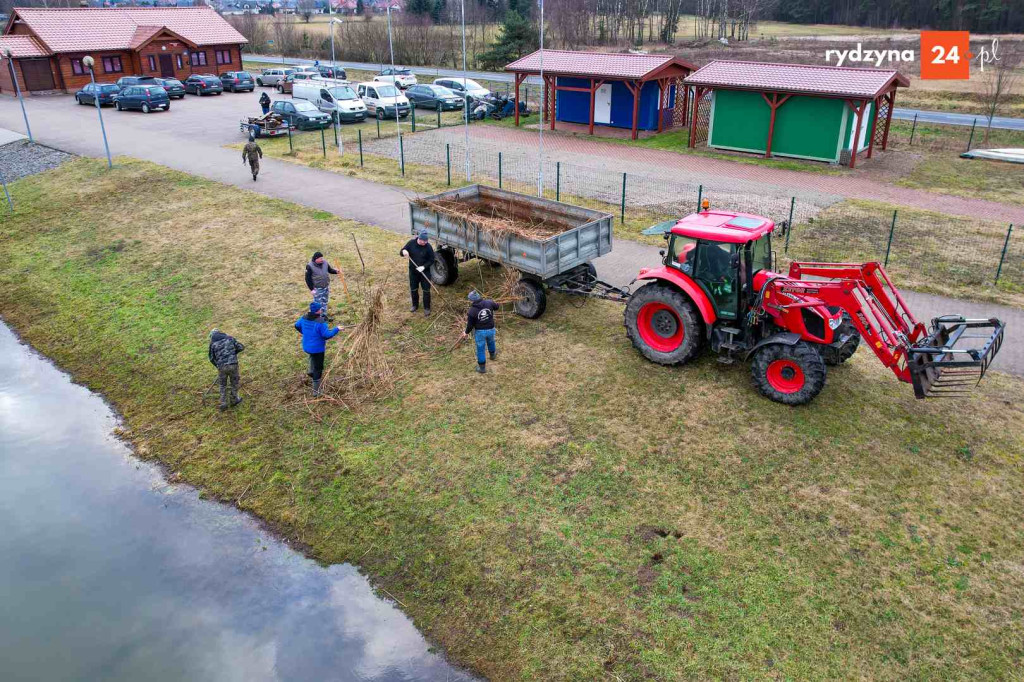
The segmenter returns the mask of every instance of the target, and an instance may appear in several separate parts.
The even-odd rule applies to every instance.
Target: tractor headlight
[[[838,317],[831,318],[828,323],[830,328],[834,331],[842,324],[842,316],[836,316]]]

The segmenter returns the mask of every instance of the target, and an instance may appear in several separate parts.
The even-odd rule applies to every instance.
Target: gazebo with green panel
[[[685,84],[694,89],[694,105],[690,125],[690,148],[705,142],[709,148],[798,158],[855,166],[858,153],[871,158],[875,145],[886,149],[897,87],[910,85],[908,79],[894,70],[715,60],[685,78]]]

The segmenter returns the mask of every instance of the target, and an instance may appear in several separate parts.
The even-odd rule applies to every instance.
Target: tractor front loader
[[[828,365],[841,364],[864,343],[900,380],[913,384],[917,398],[961,396],[979,383],[1001,347],[1005,326],[997,319],[974,320],[952,315],[932,319],[930,328],[917,321],[879,263],[792,263],[787,276],[774,271],[771,238],[777,225],[762,216],[705,210],[659,228],[668,244],[661,268],[642,269],[637,278],[647,282],[630,296],[625,313],[626,334],[645,357],[663,365],[681,364],[695,357],[707,346],[724,361],[749,360],[755,387],[769,399],[792,405],[808,403],[824,387]]]

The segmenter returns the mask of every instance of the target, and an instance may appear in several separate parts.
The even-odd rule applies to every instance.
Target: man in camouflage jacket
[[[239,372],[237,355],[244,351],[244,346],[234,338],[214,328],[210,333],[210,341],[208,351],[209,360],[218,369],[218,382],[220,389],[220,401],[219,408],[224,411],[229,406],[228,394],[230,391],[230,406],[238,405],[243,400],[238,396]]]
[[[260,168],[260,159],[263,155],[262,148],[256,143],[254,135],[250,134],[248,142],[243,149],[242,157],[244,165],[248,161],[254,182],[256,181]]]

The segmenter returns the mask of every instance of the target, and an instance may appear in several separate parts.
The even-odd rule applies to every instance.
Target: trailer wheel
[[[820,351],[825,364],[831,366],[836,366],[841,364],[853,356],[858,348],[861,341],[861,337],[859,333],[847,318],[836,331],[836,335],[840,337],[847,334],[852,334],[851,338],[843,345],[837,348],[830,345],[820,346]]]
[[[435,285],[442,286],[447,286],[452,284],[458,279],[458,263],[453,252],[447,248],[442,248],[437,252],[435,260],[428,271],[430,279]]]
[[[789,405],[801,405],[809,402],[823,389],[826,378],[826,366],[819,352],[810,344],[802,340],[793,345],[774,343],[763,346],[754,353],[751,365],[752,379],[759,392],[773,401]]]
[[[517,289],[517,299],[514,304],[515,313],[528,319],[537,319],[546,311],[546,295],[542,283],[529,279],[520,279]]]
[[[691,300],[679,290],[656,282],[645,285],[630,297],[625,313],[625,324],[628,337],[634,346],[647,360],[664,365],[676,365],[691,361],[700,351],[703,344],[703,326]]]

